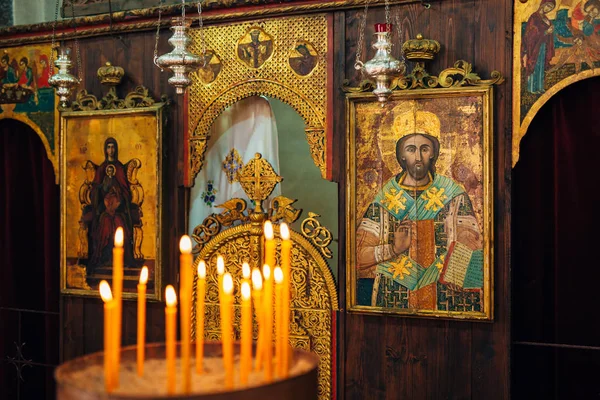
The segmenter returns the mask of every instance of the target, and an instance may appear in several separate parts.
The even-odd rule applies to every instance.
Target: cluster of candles
[[[287,377],[291,359],[291,353],[289,344],[290,302],[291,240],[288,226],[284,223],[280,224],[281,244],[280,265],[272,269],[276,262],[276,246],[272,223],[268,221],[264,224],[265,258],[262,272],[257,268],[251,271],[248,263],[242,264],[241,302],[240,384],[246,385],[252,368],[252,302],[254,306],[259,331],[254,363],[254,371],[263,370],[265,383],[271,382],[275,374],[282,379]],[[104,303],[104,370],[106,391],[110,393],[120,385],[118,379],[120,359],[123,265],[123,230],[118,228],[115,237],[115,245],[113,249],[113,292],[106,281],[100,282],[100,293]],[[180,304],[182,385],[184,394],[191,394],[191,349],[192,345],[191,330],[193,271],[192,247],[190,237],[185,234],[180,241],[180,283],[179,292]],[[226,389],[232,389],[234,384],[233,327],[233,278],[225,269],[224,259],[218,255],[216,264],[218,279],[222,347]],[[172,394],[176,391],[176,336],[177,296],[172,285],[167,285],[165,295],[166,302],[165,317],[166,362],[167,374],[167,393]],[[204,302],[206,291],[206,264],[202,259],[197,267],[196,308],[195,369],[197,374],[203,374],[204,342]],[[144,372],[145,320],[145,298],[148,270],[143,266],[138,286],[137,375],[142,376]],[[275,371],[273,371],[273,336],[275,336]]]

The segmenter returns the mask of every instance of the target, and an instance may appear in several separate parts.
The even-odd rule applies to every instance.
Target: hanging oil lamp
[[[56,93],[59,97],[60,105],[66,108],[68,105],[70,96],[75,88],[79,85],[80,80],[68,72],[72,64],[70,57],[71,49],[63,44],[62,42],[58,50],[58,58],[54,61],[54,65],[58,68],[58,72],[52,75],[48,80],[49,85],[55,88]]]
[[[373,92],[376,96],[379,102],[383,105],[392,93],[391,86],[393,81],[403,75],[406,71],[406,65],[403,60],[398,60],[391,54],[392,46],[391,36],[392,30],[392,25],[389,21],[389,1],[385,0],[385,7],[386,23],[381,23],[375,24],[375,41],[372,46],[376,51],[374,57],[364,63],[360,60],[365,27],[368,9],[368,3],[366,3],[363,18],[360,24],[359,39],[358,47],[356,56],[355,69],[362,71],[364,75],[375,82],[375,88]]]
[[[170,29],[173,31],[173,35],[167,42],[174,47],[172,51],[157,58],[155,50],[155,65],[162,69],[169,69],[173,72],[173,76],[168,79],[168,83],[175,87],[177,94],[183,94],[186,88],[193,82],[189,77],[190,73],[195,71],[203,65],[204,61],[204,57],[200,57],[188,51],[188,47],[192,41],[187,34],[193,20],[185,17],[185,0],[182,0],[182,13],[181,17],[172,18],[172,24]],[[198,6],[199,17],[201,22],[201,6],[199,1]],[[158,29],[160,28],[160,9],[159,12],[159,25]],[[156,43],[158,43],[158,30],[157,31]]]

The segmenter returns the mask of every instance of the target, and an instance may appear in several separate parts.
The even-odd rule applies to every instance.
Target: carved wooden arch
[[[58,162],[57,158],[51,150],[50,145],[48,139],[44,133],[38,125],[30,119],[23,113],[14,113],[5,109],[3,113],[0,116],[0,121],[4,119],[11,119],[16,120],[23,123],[29,127],[37,134],[41,141],[45,149],[47,157],[51,161],[53,168],[55,176],[55,183],[59,185],[59,179]]]
[[[307,98],[300,93],[278,82],[260,79],[235,84],[218,97],[212,100],[204,111],[197,125],[193,131],[193,135],[190,139],[192,183],[203,164],[204,155],[210,135],[210,128],[219,115],[228,107],[243,99],[254,96],[266,96],[280,100],[293,108],[303,119],[305,123],[305,132],[312,158],[315,164],[321,171],[323,177],[325,178],[325,118]]]
[[[337,291],[334,278],[324,258],[317,248],[301,234],[291,230],[291,239],[293,243],[291,269],[291,310],[293,316],[290,327],[290,341],[293,346],[315,352],[320,356],[318,385],[319,399],[323,400],[332,398],[332,372],[335,367],[335,312],[338,308]],[[225,260],[226,269],[234,278],[234,335],[238,341],[240,337],[240,283],[242,262],[249,261],[251,265],[256,265],[256,259],[260,253],[258,237],[252,232],[253,224],[247,223],[221,231],[204,244],[195,260],[193,268],[195,272],[201,259],[207,260],[205,310],[205,338],[209,340],[220,340],[220,319],[216,263],[217,256],[222,255]],[[192,335],[195,335],[196,307],[196,288],[197,282],[195,279],[192,302]],[[280,237],[276,226],[277,258],[280,252]],[[254,341],[258,333],[254,324]]]
[[[205,47],[210,58],[209,66],[190,76],[194,82],[187,90],[186,125],[185,131],[188,147],[184,154],[184,185],[192,186],[196,176],[202,167],[212,124],[225,109],[240,100],[251,96],[260,95],[278,99],[292,107],[304,119],[306,135],[313,161],[320,170],[322,178],[331,179],[331,128],[333,90],[330,81],[333,74],[333,66],[329,31],[332,27],[332,18],[324,14],[297,16],[235,23],[231,24],[205,27],[201,32],[194,28],[189,33],[193,41],[190,50],[200,55]],[[238,45],[239,41],[252,30],[261,30],[273,51],[253,69],[239,58]],[[292,68],[290,60],[297,44],[309,42],[314,50],[315,63],[313,69],[305,75],[298,75]],[[206,71],[210,76],[209,81],[205,76]]]
[[[521,124],[521,126],[513,131],[512,148],[512,167],[514,168],[519,159],[520,153],[520,142],[525,135],[531,123],[541,108],[555,95],[563,89],[572,84],[580,81],[598,76],[600,76],[600,69],[596,68],[590,70],[586,70],[574,75],[570,76],[548,90],[534,103]],[[518,123],[518,115],[513,115],[513,119],[516,117]]]

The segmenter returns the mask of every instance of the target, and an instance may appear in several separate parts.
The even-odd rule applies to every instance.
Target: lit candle
[[[166,340],[166,352],[167,374],[167,394],[174,394],[176,387],[175,361],[176,351],[175,344],[176,346],[176,322],[177,308],[176,310],[177,299],[175,291],[172,285],[167,285],[165,295],[166,299],[165,318],[165,322],[166,332],[165,336]]]
[[[145,349],[145,336],[146,314],[146,285],[148,278],[148,268],[144,266],[141,272],[137,288],[138,292],[138,300],[137,339],[137,370],[138,376],[143,376],[144,367]]]
[[[290,359],[289,333],[291,298],[291,288],[290,284],[291,280],[291,254],[292,242],[290,239],[290,232],[287,224],[283,223],[280,225],[281,243],[281,264],[283,275],[283,289],[282,312],[283,319],[282,322],[282,338],[283,362],[282,377],[286,378],[288,375]]]
[[[187,394],[191,393],[191,367],[190,363],[191,351],[191,308],[192,285],[192,246],[190,237],[184,234],[180,240],[180,295],[180,304],[181,342],[181,357],[183,381],[183,393]]]
[[[114,355],[112,336],[114,332],[112,325],[114,322],[114,313],[116,304],[113,299],[110,287],[107,282],[104,280],[100,282],[99,289],[101,297],[104,303],[104,371],[105,387],[107,392],[110,393],[114,390],[114,386],[113,363],[112,358]]]
[[[274,235],[273,228],[271,221],[267,220],[264,224],[265,248],[265,262],[263,262],[271,267],[275,266],[275,254],[276,244],[274,239]]]
[[[254,268],[252,272],[253,294],[254,307],[256,312],[256,317],[258,325],[258,337],[256,353],[255,370],[260,371],[263,354],[264,330],[263,313],[264,309],[262,303],[262,286],[263,288],[262,276],[258,268]]]
[[[265,379],[268,384],[272,381],[273,373],[272,369],[273,347],[272,340],[273,318],[273,280],[271,274],[270,266],[266,263],[263,267],[264,284],[263,311],[264,330],[263,343],[264,348],[263,355],[265,374]]]
[[[200,375],[203,371],[203,361],[204,329],[204,305],[206,289],[206,265],[204,260],[200,260],[197,271],[198,275],[197,293],[196,312],[196,372]]]
[[[283,323],[282,319],[283,285],[283,273],[280,267],[278,266],[274,268],[275,294],[275,330],[276,354],[277,366],[276,370],[279,377],[281,377],[283,373],[283,356],[282,327]]]
[[[242,267],[242,283],[244,282],[250,283],[251,272],[249,264],[247,262],[243,262]]]
[[[233,321],[233,281],[231,276],[228,272],[223,275],[223,293],[221,301],[221,306],[220,310],[221,318],[222,348],[225,373],[226,373],[225,382],[227,389],[232,389],[234,384],[233,373],[233,329],[232,325]]]
[[[241,315],[241,353],[240,357],[241,369],[241,374],[240,381],[243,385],[247,384],[252,362],[252,325],[251,302],[251,294],[249,282],[243,282],[241,286],[241,296],[242,300]]]
[[[113,363],[114,361],[115,366],[113,371],[115,379],[115,388],[119,387],[120,352],[122,325],[122,298],[123,276],[123,260],[124,248],[123,250],[124,235],[122,227],[118,227],[115,234],[113,252],[113,280],[112,285],[114,293],[114,300],[116,304],[114,316],[115,323],[113,324],[115,345],[114,345],[113,349],[115,353]]]

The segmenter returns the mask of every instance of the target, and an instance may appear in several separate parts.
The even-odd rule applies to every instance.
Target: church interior
[[[330,399],[590,399],[599,397],[600,325],[596,323],[593,257],[595,216],[578,213],[594,203],[593,150],[600,141],[600,113],[600,0],[0,0],[0,275],[0,399]]]

